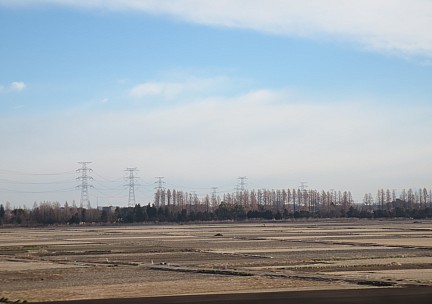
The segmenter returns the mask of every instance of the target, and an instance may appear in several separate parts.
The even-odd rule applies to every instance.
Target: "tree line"
[[[158,189],[153,202],[146,205],[137,204],[129,207],[106,207],[96,208],[77,206],[73,202],[71,206],[67,202],[62,205],[58,202],[47,202],[35,203],[32,209],[22,208],[11,208],[9,203],[0,204],[0,224],[31,225],[77,224],[88,223],[133,223],[156,222],[179,222],[240,220],[276,220],[306,218],[388,218],[392,217],[423,218],[432,218],[432,212],[431,191],[423,188],[416,191],[409,189],[403,192],[397,197],[394,191],[380,189],[374,199],[370,193],[366,194],[361,204],[354,204],[351,193],[347,191],[323,191],[300,189],[272,190],[245,190],[230,194],[225,194],[221,197],[214,193],[200,199],[194,194],[176,190]]]

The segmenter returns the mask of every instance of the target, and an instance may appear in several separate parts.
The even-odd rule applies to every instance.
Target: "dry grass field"
[[[432,222],[408,220],[325,220],[264,223],[233,223],[176,225],[98,226],[81,226],[38,228],[0,228],[0,296],[11,300],[44,301],[146,297],[168,295],[183,295],[217,293],[246,293],[270,291],[328,290],[376,288],[398,288],[410,285],[432,286]]]

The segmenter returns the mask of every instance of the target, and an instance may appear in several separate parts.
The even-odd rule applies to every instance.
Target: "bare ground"
[[[234,304],[241,304],[270,303],[275,304],[298,303],[306,303],[310,304],[321,303],[342,304],[373,303],[386,304],[384,303],[399,304],[413,303],[420,304],[429,304],[432,297],[432,289],[427,287],[409,287],[400,289],[392,288],[369,289],[363,290],[353,290],[347,289],[343,290],[303,291],[253,293],[216,294],[177,296],[156,297],[134,298],[121,298],[97,300],[79,300],[64,302],[45,302],[45,304],[145,304],[149,303],[154,304],[194,303],[223,304],[227,303]]]
[[[48,301],[153,297],[178,295],[274,292],[279,291],[342,290],[373,290],[378,289],[403,290],[407,286],[432,286],[432,222],[407,220],[393,221],[361,220],[349,220],[331,221],[314,221],[266,223],[240,223],[177,225],[153,225],[106,227],[4,228],[0,229],[0,296],[11,300]]]

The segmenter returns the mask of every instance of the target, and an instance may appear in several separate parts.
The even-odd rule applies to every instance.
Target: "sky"
[[[247,189],[293,189],[305,181],[310,189],[351,191],[356,202],[361,202],[365,192],[375,194],[378,189],[432,188],[432,148],[432,0],[311,0],[307,1],[281,0],[163,0],[0,0],[0,203],[29,207],[36,201],[80,202],[79,162],[88,161],[92,170],[89,193],[92,205],[128,205],[127,168],[136,168],[136,202],[146,203],[152,200],[157,175],[164,177],[165,187],[197,192],[201,197],[217,186],[219,194],[233,192],[240,176],[247,176]]]

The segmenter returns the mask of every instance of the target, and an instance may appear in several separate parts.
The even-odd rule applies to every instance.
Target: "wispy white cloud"
[[[222,77],[206,78],[201,78],[185,76],[183,81],[152,81],[139,84],[130,89],[128,96],[137,99],[143,99],[141,98],[156,96],[165,99],[172,99],[180,96],[181,95],[192,94],[196,95],[204,91],[207,94],[225,82],[226,82],[226,78]]]
[[[11,90],[17,91],[21,91],[25,89],[26,88],[26,84],[23,82],[12,82],[10,86]]]
[[[364,0],[360,1],[350,0],[313,0],[309,1],[285,0],[168,0],[161,1],[149,0],[10,0],[0,0],[0,4],[7,5],[27,5],[50,4],[67,5],[95,9],[124,10],[137,10],[157,14],[168,14],[187,21],[206,25],[249,29],[283,35],[303,36],[313,38],[334,38],[356,42],[365,47],[380,51],[412,55],[432,56],[432,9],[432,2],[428,0]]]
[[[142,98],[146,96],[151,96],[162,95],[167,98],[173,97],[177,95],[182,92],[185,88],[185,86],[181,84],[177,83],[150,82],[148,82],[137,85],[130,90],[129,96],[135,98]]]
[[[27,87],[25,83],[23,82],[11,82],[8,86],[0,84],[0,92],[21,91],[22,91]]]

